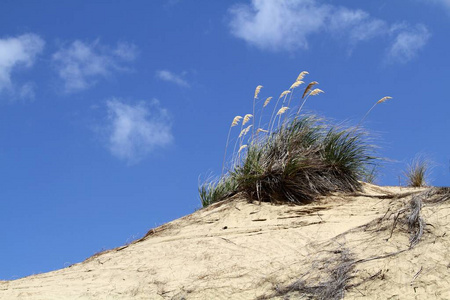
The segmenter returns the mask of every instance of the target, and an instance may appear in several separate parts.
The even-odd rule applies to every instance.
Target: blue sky
[[[449,185],[449,100],[444,89],[450,80],[450,39],[450,0],[317,1],[313,0],[193,1],[167,1],[2,1],[0,12],[0,145],[0,237],[2,244],[0,263],[0,279],[11,279],[56,269],[81,261],[99,251],[121,245],[145,234],[149,229],[192,212],[200,206],[197,189],[199,180],[211,174],[220,175],[228,127],[235,115],[251,113],[255,86],[262,85],[260,99],[278,95],[292,84],[302,70],[310,71],[305,81],[316,80],[325,93],[308,101],[305,109],[339,122],[357,123],[374,102],[387,95],[394,98],[375,108],[364,122],[379,147],[379,155],[387,159],[380,171],[378,183],[384,185],[399,185],[399,176],[411,159],[421,153],[434,162],[431,177],[433,185]]]

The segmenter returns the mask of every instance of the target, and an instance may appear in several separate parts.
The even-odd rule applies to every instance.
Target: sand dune
[[[225,299],[283,299],[287,295],[294,300],[305,294],[316,297],[355,299],[450,299],[449,271],[450,265],[450,236],[446,233],[450,228],[450,202],[442,191],[393,187],[380,187],[364,184],[364,193],[349,195],[334,195],[305,206],[273,205],[266,203],[250,203],[238,197],[211,206],[152,230],[147,236],[129,245],[98,254],[81,263],[59,270],[11,281],[0,282],[0,299]],[[414,208],[410,204],[424,202],[419,214],[424,222],[416,222],[414,227],[407,227]],[[411,247],[411,237],[420,233],[420,224],[425,224],[422,236],[415,246]]]

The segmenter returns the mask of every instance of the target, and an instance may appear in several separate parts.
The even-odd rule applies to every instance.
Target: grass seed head
[[[311,89],[312,87],[318,84],[318,82],[314,81],[310,83],[309,83],[304,92],[302,98],[304,98],[308,93]]]
[[[294,82],[291,86],[290,88],[291,90],[296,88],[305,82],[301,81],[297,80],[299,81]]]
[[[221,177],[218,180],[203,184],[199,189],[200,196],[203,206],[207,206],[218,201],[228,198],[238,193],[242,193],[250,200],[303,204],[311,202],[319,195],[326,195],[335,191],[347,191],[352,192],[361,190],[360,180],[375,157],[372,156],[372,146],[364,141],[364,133],[359,131],[359,127],[351,128],[344,128],[327,124],[321,119],[296,115],[294,119],[282,121],[284,126],[280,126],[282,114],[286,113],[290,105],[282,103],[281,108],[277,111],[279,100],[304,83],[302,79],[309,72],[303,71],[289,90],[283,92],[275,105],[269,123],[269,128],[273,128],[277,117],[279,128],[274,131],[260,128],[254,124],[248,124],[252,117],[254,121],[256,99],[262,86],[256,88],[253,103],[253,113],[235,117],[229,130],[225,151]],[[234,168],[224,175],[224,168],[231,127],[241,124],[241,130],[232,154],[240,153],[232,159]],[[299,112],[310,95],[316,95],[324,91],[313,88],[319,82],[313,81],[306,86]],[[255,127],[258,133],[263,132],[268,133],[263,137],[255,137]],[[383,97],[374,106],[387,100],[392,97]],[[415,173],[421,174],[425,173],[423,169],[419,167]],[[264,106],[268,105],[272,97],[268,97],[264,102]],[[245,137],[253,128],[251,137]]]
[[[242,129],[238,137],[241,138],[244,134],[245,133],[245,129]]]
[[[270,102],[273,97],[268,97],[265,101],[263,107],[266,107]]]
[[[314,96],[319,94],[320,93],[324,93],[322,90],[317,88],[318,89],[315,89],[310,92],[310,96]]]
[[[304,76],[310,73],[306,71],[302,71],[297,78],[296,82],[297,81],[299,81],[303,80]]]
[[[256,133],[258,134],[260,132],[268,133],[268,130],[265,130],[261,128],[258,128]]]
[[[239,148],[238,153],[239,153],[244,149],[248,146],[247,145],[243,145]]]
[[[280,96],[279,98],[281,98],[286,95],[292,92],[288,90],[284,91],[283,91]]]
[[[241,130],[240,135],[239,133],[239,138],[246,135],[249,131],[251,129],[252,125],[249,125],[249,126]]]
[[[231,126],[232,127],[237,126],[239,122],[242,118],[241,116],[236,116],[233,120]]]
[[[392,99],[392,97],[388,96],[382,98],[375,104],[379,104],[384,102],[390,99]]]
[[[246,114],[244,117],[244,119],[242,125],[245,125],[250,119],[251,118],[254,116],[251,114]]]
[[[281,107],[277,113],[277,115],[280,115],[285,113],[287,109],[288,111],[289,107],[282,107],[282,109]]]
[[[262,85],[258,85],[255,90],[254,98],[256,99],[257,98],[260,91],[263,86]]]
[[[253,125],[249,125],[245,130],[244,136],[245,135],[249,132],[249,131]]]

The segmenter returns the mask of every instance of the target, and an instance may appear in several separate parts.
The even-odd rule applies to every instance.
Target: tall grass
[[[406,185],[410,187],[424,187],[428,185],[428,180],[429,170],[430,164],[428,160],[422,156],[416,156],[408,166],[407,169],[403,174],[406,179]]]
[[[253,100],[253,114],[244,115],[240,133],[236,141],[228,171],[217,180],[206,182],[198,188],[203,206],[225,199],[239,192],[250,200],[274,202],[288,202],[298,204],[311,202],[318,196],[337,191],[350,192],[362,189],[360,180],[373,169],[375,159],[372,145],[367,141],[365,132],[359,127],[347,127],[334,125],[324,119],[309,115],[299,115],[309,97],[324,93],[319,89],[312,89],[319,82],[311,81],[300,95],[298,102],[293,95],[294,90],[300,86],[308,72],[303,71],[287,91],[282,92],[272,109],[272,113],[265,128],[255,128],[255,104],[262,86],[256,88]],[[270,102],[271,97],[268,97],[261,108],[261,113]],[[231,129],[236,123],[234,119],[227,138],[227,148]],[[253,117],[252,125],[244,126]],[[252,135],[247,134],[252,128]],[[262,116],[258,120],[260,125]]]

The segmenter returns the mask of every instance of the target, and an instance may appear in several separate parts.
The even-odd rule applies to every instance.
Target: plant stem
[[[310,95],[308,93],[308,95],[304,100],[298,110],[296,116],[298,116],[301,110],[306,102]]]
[[[378,103],[378,102],[374,104],[368,111],[364,116],[359,122],[357,126],[355,127],[359,127],[365,119],[374,108]]]
[[[224,172],[225,162],[226,158],[227,150],[228,145],[231,131],[232,127],[233,126],[230,126],[227,139],[226,144],[224,156],[223,160],[222,169],[221,177],[223,176]]]

